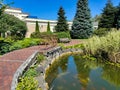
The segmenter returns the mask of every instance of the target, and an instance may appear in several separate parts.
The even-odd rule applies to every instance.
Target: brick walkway
[[[14,51],[6,54],[1,57],[0,58],[0,90],[10,90],[11,86],[12,79],[14,74],[21,64],[30,56],[37,50],[38,51],[43,52],[47,50],[46,47],[47,46],[32,46],[34,47],[24,48],[26,49],[16,50]],[[70,43],[66,44],[67,46],[76,44],[80,43],[79,40],[72,40]],[[49,45],[48,50],[50,47]]]
[[[30,56],[37,50],[41,52],[42,52],[46,51],[45,46],[34,46],[32,47],[31,47],[19,50],[14,51],[6,54],[1,57],[0,58],[0,90],[10,90],[11,86],[12,79],[14,74],[21,64]]]

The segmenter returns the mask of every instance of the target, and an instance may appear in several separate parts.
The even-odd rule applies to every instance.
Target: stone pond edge
[[[48,70],[51,64],[54,64],[52,63],[60,57],[66,54],[71,53],[82,52],[82,50],[78,49],[66,49],[64,50],[60,47],[55,47],[43,53],[45,56],[46,60],[45,60],[37,67],[39,68],[40,67],[41,68],[42,67],[41,75],[40,76],[41,81],[42,80],[40,84],[39,82],[39,87],[43,88],[41,89],[44,90],[48,90],[48,85],[46,81],[45,80],[45,76],[46,70]],[[27,69],[29,69],[29,68],[32,64],[36,62],[36,58],[39,52],[37,51],[36,51],[25,61],[24,62],[21,66],[20,64],[20,66],[15,73],[13,77],[12,83],[11,86],[11,90],[16,90],[17,85],[18,83],[19,77],[21,77],[22,76],[24,71]]]

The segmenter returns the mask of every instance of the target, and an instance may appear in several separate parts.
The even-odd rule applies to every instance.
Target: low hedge
[[[43,40],[44,37],[51,36],[56,36],[58,38],[71,38],[70,35],[70,33],[68,32],[54,32],[56,33],[49,32],[34,32],[31,34],[31,38],[42,38]]]
[[[55,33],[58,38],[69,38],[70,40],[71,36],[70,38],[70,33],[68,32],[57,32]]]

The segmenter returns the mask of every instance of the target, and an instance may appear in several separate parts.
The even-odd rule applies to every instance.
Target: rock
[[[36,68],[36,71],[39,73],[44,73],[44,68],[41,66],[40,66]]]
[[[68,38],[60,38],[59,41],[61,43],[69,43],[70,41],[70,39]]]

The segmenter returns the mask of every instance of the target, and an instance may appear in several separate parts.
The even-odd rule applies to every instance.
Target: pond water
[[[90,60],[84,59],[79,55],[67,55],[62,57],[58,60],[55,61],[50,67],[46,74],[47,75],[46,80],[50,88],[50,90],[120,90],[120,68],[106,64],[102,63],[104,62],[99,62],[96,60]]]

